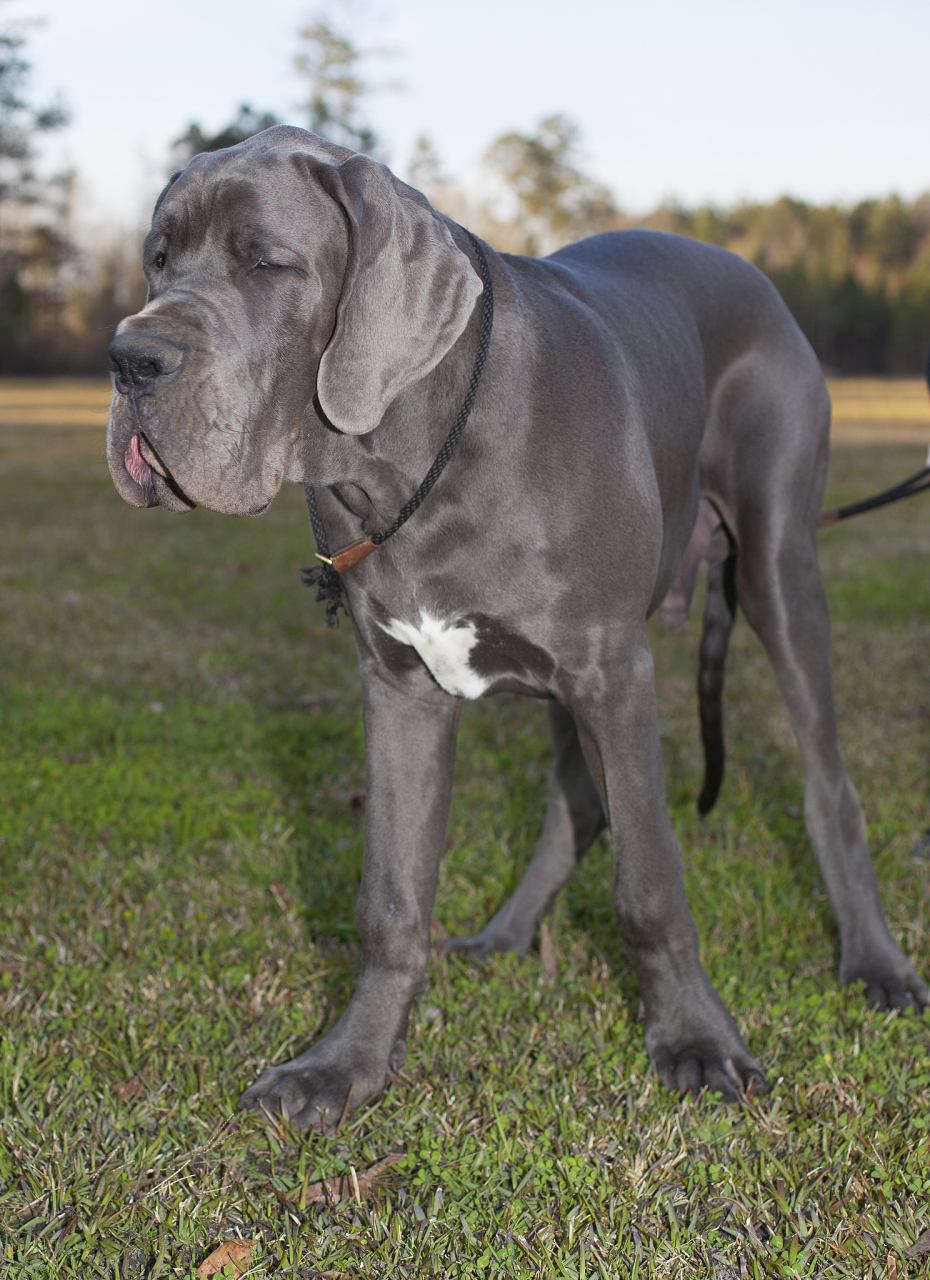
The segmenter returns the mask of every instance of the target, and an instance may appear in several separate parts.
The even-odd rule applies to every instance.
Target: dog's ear
[[[464,330],[483,285],[464,254],[457,248],[447,227],[425,197],[397,179],[385,166],[358,154],[331,168],[326,184],[342,206],[349,223],[349,256],[333,334],[320,360],[317,384],[319,402],[330,423],[347,434],[360,435],[374,430],[397,395],[434,369]]]
[[[165,186],[159,194],[156,200],[152,216],[153,221],[158,212],[160,207],[171,188],[183,172],[183,169],[177,169],[171,173]]]

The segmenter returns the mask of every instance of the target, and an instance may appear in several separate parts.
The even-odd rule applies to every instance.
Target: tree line
[[[557,114],[541,119],[532,131],[503,133],[484,152],[488,191],[475,200],[445,173],[434,146],[426,134],[418,138],[402,175],[425,192],[437,207],[471,228],[501,251],[543,255],[586,235],[633,227],[647,227],[684,235],[733,250],[756,264],[775,284],[827,371],[840,374],[912,374],[921,371],[930,338],[930,192],[910,202],[894,195],[851,205],[814,205],[785,196],[773,202],[691,208],[667,201],[643,217],[626,213],[608,188],[586,173],[578,128],[568,117]],[[112,232],[94,245],[79,244],[73,230],[75,174],[40,175],[34,152],[39,136],[67,122],[61,104],[33,107],[26,94],[29,68],[19,33],[0,30],[0,374],[93,374],[107,370],[106,346],[120,317],[142,306],[145,286],[138,263],[141,236]],[[364,74],[368,53],[324,16],[302,29],[295,67],[309,82],[305,111],[307,127],[343,145],[384,159],[382,144],[364,109],[377,87]],[[173,146],[168,169],[183,166],[195,154],[231,146],[278,122],[274,114],[243,105],[225,127],[211,134],[194,121]]]

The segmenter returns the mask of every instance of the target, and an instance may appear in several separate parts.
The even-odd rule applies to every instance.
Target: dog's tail
[[[708,565],[707,594],[699,656],[698,689],[701,732],[705,758],[705,777],[702,791],[698,800],[698,810],[701,815],[708,814],[716,801],[724,774],[725,753],[722,702],[725,662],[729,641],[736,615],[736,553],[728,556],[724,561]]]

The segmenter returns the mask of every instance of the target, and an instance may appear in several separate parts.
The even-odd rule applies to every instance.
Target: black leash
[[[317,549],[317,558],[323,562],[323,566],[299,570],[303,585],[319,587],[316,602],[326,602],[326,619],[329,626],[338,625],[337,611],[342,599],[341,574],[374,551],[402,527],[424,501],[452,457],[472,410],[487,359],[493,324],[493,289],[487,261],[480,243],[472,233],[465,230],[476,252],[483,286],[482,313],[477,351],[471,377],[462,406],[439,452],[420,485],[386,530],[366,536],[331,554],[324,527],[317,508],[314,487],[304,486],[309,518]]]
[[[837,508],[822,512],[819,521],[819,527],[827,527],[849,517],[893,503],[930,489],[930,465],[927,465],[910,477],[887,490],[860,501]]]
[[[819,521],[819,527],[827,527],[852,516],[887,505],[930,489],[930,453],[928,453],[927,465],[913,475],[889,489],[858,502],[822,512]],[[930,348],[928,348],[924,369],[924,373],[930,390]]]

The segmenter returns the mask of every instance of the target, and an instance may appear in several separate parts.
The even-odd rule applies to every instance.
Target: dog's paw
[[[882,1011],[897,1009],[903,1011],[910,1009],[919,1013],[928,1006],[928,988],[895,942],[888,936],[866,949],[844,948],[840,966],[840,980],[843,985],[864,984],[866,1001],[870,1008]]]
[[[844,972],[840,975],[845,986],[863,982],[866,1002],[871,1009],[882,1011],[895,1010],[921,1012],[927,1008],[929,998],[927,987],[913,968],[907,962],[902,955],[902,963],[892,972],[871,967],[859,966],[849,977]]]
[[[725,1101],[733,1103],[759,1096],[769,1091],[769,1086],[761,1067],[747,1050],[725,1056],[715,1049],[704,1046],[682,1048],[675,1052],[665,1049],[656,1051],[653,1061],[660,1082],[671,1091],[696,1096],[706,1089],[722,1095]]]
[[[252,1086],[244,1092],[240,1100],[240,1109],[259,1111],[274,1119],[285,1119],[301,1130],[317,1129],[321,1132],[338,1128],[349,1113],[380,1095],[386,1085],[400,1069],[406,1056],[406,1045],[398,1040],[389,1064],[381,1070],[341,1067],[326,1061],[312,1050],[289,1062],[266,1070]]]
[[[443,955],[461,954],[477,960],[483,960],[496,953],[509,952],[524,956],[528,953],[535,933],[535,926],[512,921],[502,910],[479,932],[472,936],[439,939],[433,943],[434,950]]]
[[[474,936],[439,939],[433,942],[433,949],[438,955],[447,956],[454,954],[461,955],[477,960],[482,960],[499,951],[507,949],[495,945],[493,941],[485,938],[480,933]]]
[[[240,1109],[260,1111],[275,1119],[287,1119],[299,1129],[317,1128],[323,1130],[336,1127],[346,1110],[356,1103],[354,1082],[336,1070],[309,1067],[301,1068],[294,1063],[266,1070],[240,1098]],[[359,1103],[368,1099],[358,1098]]]
[[[646,1001],[646,1047],[661,1083],[674,1092],[696,1095],[705,1090],[721,1094],[726,1101],[735,1102],[768,1092],[769,1087],[763,1069],[743,1041],[736,1023],[702,968],[697,978],[686,986],[665,990],[666,1002]]]

